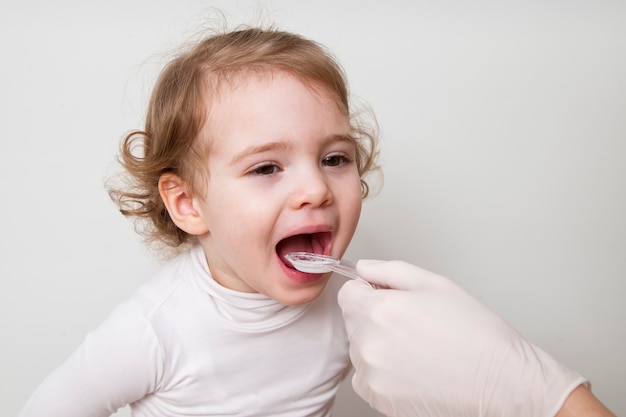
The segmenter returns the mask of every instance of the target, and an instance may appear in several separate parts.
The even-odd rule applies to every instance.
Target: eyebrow
[[[293,142],[285,141],[275,141],[271,142],[258,145],[253,145],[246,148],[234,156],[230,161],[230,165],[234,165],[251,155],[272,151],[281,150],[292,150],[296,147]],[[320,140],[320,146],[326,146],[331,143],[336,142],[349,142],[355,144],[356,140],[350,135],[337,134],[328,136]]]
[[[276,141],[272,142],[266,143],[259,145],[253,145],[246,148],[240,152],[235,155],[231,160],[230,165],[234,165],[247,157],[251,155],[272,151],[279,150],[290,150],[294,147],[291,143],[282,141]]]

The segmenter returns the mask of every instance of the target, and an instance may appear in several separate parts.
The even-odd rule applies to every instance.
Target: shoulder
[[[184,282],[186,277],[192,274],[193,270],[197,268],[194,261],[194,248],[190,248],[165,264],[152,276],[142,285],[121,305],[117,308],[127,311],[134,311],[143,315],[149,320],[153,318],[162,308],[166,304],[175,300],[178,292],[185,290]]]
[[[189,251],[186,251],[166,264],[135,291],[124,301],[113,309],[102,323],[93,331],[89,333],[85,341],[86,345],[92,345],[101,344],[117,351],[129,353],[131,359],[135,353],[140,355],[147,350],[151,352],[149,356],[155,359],[159,358],[163,353],[162,341],[163,337],[159,329],[163,327],[162,322],[168,323],[177,322],[176,318],[170,317],[188,303],[190,288],[185,285],[185,278],[191,269]],[[118,344],[114,348],[111,344]]]
[[[210,297],[203,296],[202,288],[197,283],[205,279],[208,271],[202,250],[195,245],[166,264],[144,284],[137,289],[128,299],[114,309],[107,320],[112,328],[119,327],[118,332],[126,332],[125,337],[136,340],[140,347],[149,344],[154,353],[160,355],[162,360],[167,361],[173,356],[177,356],[187,343],[197,335],[196,331],[206,325],[206,315],[207,303],[211,302]]]

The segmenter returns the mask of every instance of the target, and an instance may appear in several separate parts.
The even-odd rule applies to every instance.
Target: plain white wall
[[[222,10],[232,23],[256,21],[257,16],[320,41],[337,54],[348,73],[353,93],[371,103],[381,124],[385,184],[380,193],[366,203],[357,235],[349,252],[349,258],[403,259],[452,277],[550,353],[591,379],[595,394],[618,414],[626,414],[626,359],[626,283],[626,2],[593,0],[439,2],[392,0],[386,2],[319,0],[315,2],[265,1],[115,1],[103,2],[45,1],[0,4],[0,92],[2,205],[0,317],[0,413],[14,416],[37,384],[75,349],[89,330],[159,266],[143,247],[130,226],[109,201],[102,185],[124,132],[141,126],[146,99],[165,53],[216,17],[212,6]],[[372,415],[344,384],[337,416]]]

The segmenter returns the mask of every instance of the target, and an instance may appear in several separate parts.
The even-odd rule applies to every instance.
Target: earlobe
[[[194,200],[187,184],[177,175],[170,173],[161,175],[158,185],[159,192],[161,197],[173,222],[182,230],[192,235],[201,235],[208,232],[208,227],[198,210],[196,209]]]

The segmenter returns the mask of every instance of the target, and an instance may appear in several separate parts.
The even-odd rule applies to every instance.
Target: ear
[[[195,201],[191,193],[187,184],[177,175],[170,173],[162,174],[159,180],[158,187],[160,195],[173,222],[182,230],[192,235],[201,235],[209,232],[208,227],[195,205]]]

